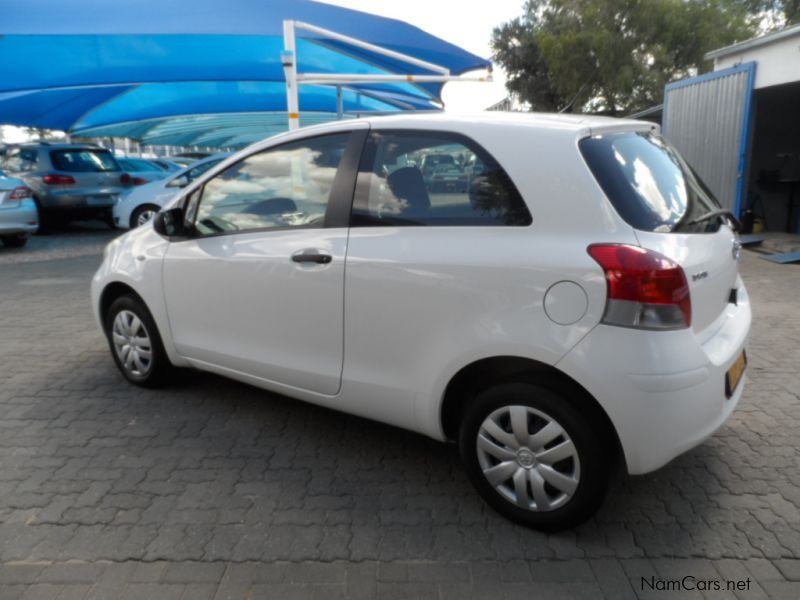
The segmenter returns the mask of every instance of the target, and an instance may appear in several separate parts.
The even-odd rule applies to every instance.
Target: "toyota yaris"
[[[92,305],[119,370],[132,383],[151,387],[165,382],[174,367],[196,367],[304,400],[457,443],[467,472],[481,496],[498,511],[517,522],[548,531],[573,526],[590,516],[601,503],[616,463],[633,475],[653,471],[710,436],[730,415],[742,395],[751,312],[747,291],[739,276],[735,217],[722,207],[690,167],[650,123],[594,117],[484,114],[477,117],[405,116],[340,122],[278,135],[231,156],[185,188],[154,220],[110,243],[92,285]],[[447,156],[463,185],[440,187],[422,173],[423,164]]]

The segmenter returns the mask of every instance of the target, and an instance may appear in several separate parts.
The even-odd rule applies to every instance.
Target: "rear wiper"
[[[739,232],[742,227],[741,223],[736,216],[734,212],[728,209],[717,209],[709,212],[691,221],[682,224],[690,226],[698,224],[720,216],[728,217],[732,224],[734,231]]]

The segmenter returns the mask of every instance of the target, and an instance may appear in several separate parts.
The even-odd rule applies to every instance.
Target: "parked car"
[[[427,151],[422,158],[420,168],[424,177],[428,178],[432,176],[437,167],[444,165],[456,166],[455,158],[450,154],[438,152],[427,153]]]
[[[435,167],[431,173],[426,184],[429,191],[442,193],[465,192],[468,190],[469,175],[463,167],[459,167],[454,164],[440,164]]]
[[[156,158],[154,159],[148,159],[153,163],[159,167],[163,170],[167,172],[173,172],[181,170],[185,166],[171,160],[163,158]]]
[[[134,228],[149,222],[158,211],[163,206],[175,197],[189,183],[223,160],[229,154],[225,153],[216,155],[197,161],[166,177],[125,191],[120,197],[119,201],[113,208],[113,220],[116,227],[123,228]]]
[[[206,158],[212,154],[210,152],[200,151],[187,151],[176,154],[173,158],[188,158],[196,160]]]
[[[120,166],[130,177],[127,181],[128,185],[135,186],[141,185],[164,178],[168,174],[163,168],[148,160],[139,158],[124,157],[122,158],[118,157],[117,162]]]
[[[32,190],[20,179],[8,177],[0,170],[0,240],[4,246],[14,248],[22,247],[26,244],[29,234],[36,232],[38,228],[38,213],[33,198]]]
[[[751,312],[747,291],[739,275],[735,217],[722,208],[654,124],[580,115],[485,114],[475,117],[444,115],[383,117],[313,126],[268,139],[229,158],[186,187],[154,220],[111,242],[92,283],[92,305],[119,371],[133,384],[152,387],[168,381],[173,367],[193,367],[234,378],[272,391],[457,443],[472,484],[490,505],[513,521],[548,531],[570,527],[589,517],[600,506],[617,463],[633,475],[653,471],[710,436],[729,417],[742,395]],[[455,146],[466,170],[473,153],[481,162],[477,185],[441,204],[432,203],[422,173],[408,158]]]
[[[99,217],[111,224],[111,208],[124,188],[125,182],[129,176],[125,175],[111,152],[99,146],[41,142],[18,145],[8,150],[2,167],[7,173],[22,180],[32,189],[39,212],[40,223],[45,228],[57,221],[67,221],[74,218]]]
[[[168,160],[181,166],[181,168],[188,166],[198,161],[198,158],[182,156],[177,155],[175,156],[168,156]]]

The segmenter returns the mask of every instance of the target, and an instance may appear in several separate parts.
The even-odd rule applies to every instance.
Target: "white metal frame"
[[[290,131],[299,128],[299,86],[303,84],[316,85],[335,85],[337,90],[337,113],[340,119],[343,114],[343,86],[360,83],[410,82],[426,83],[458,81],[481,82],[492,81],[491,73],[487,76],[453,76],[447,68],[355,38],[300,21],[283,20],[284,50],[281,55],[286,81],[288,122]],[[388,75],[373,74],[297,73],[297,57],[296,32],[298,28],[307,31],[407,63],[439,74],[433,75],[397,74]]]

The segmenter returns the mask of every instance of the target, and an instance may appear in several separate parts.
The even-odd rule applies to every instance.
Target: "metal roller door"
[[[740,217],[746,191],[746,181],[750,135],[750,119],[755,69],[755,63],[747,63],[734,67],[666,85],[662,131],[664,135],[682,154],[715,194],[723,207],[734,210]]]

